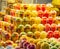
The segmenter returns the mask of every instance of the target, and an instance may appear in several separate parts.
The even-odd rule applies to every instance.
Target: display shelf
[[[55,10],[53,9],[54,10],[50,9],[54,7],[53,6],[52,4],[45,4],[44,3],[46,3],[45,0],[43,0],[40,2],[40,0],[25,0],[21,2],[25,4],[22,4],[18,2],[13,3],[9,3],[5,1],[0,2],[2,3],[1,7],[3,7],[2,10],[3,12],[1,13],[0,14],[0,42],[1,40],[0,45],[0,49],[60,49],[60,18],[56,16],[58,15],[57,14]],[[8,9],[3,9],[6,7]],[[41,4],[39,3],[43,3],[43,4]],[[12,1],[14,0],[10,0]],[[5,12],[3,11],[7,11]],[[9,5],[10,4],[12,5]]]

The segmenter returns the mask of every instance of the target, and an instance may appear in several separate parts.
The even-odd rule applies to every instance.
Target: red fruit
[[[36,9],[37,11],[41,10],[40,5],[36,5]]]
[[[55,38],[59,38],[60,36],[59,31],[54,31],[54,36]]]
[[[14,25],[12,23],[10,26],[10,30],[13,30],[14,29]]]
[[[9,32],[12,34],[14,30],[14,26],[15,25],[11,24],[9,26]]]
[[[52,38],[53,36],[53,31],[48,31],[47,38]]]
[[[43,15],[43,16],[48,18],[49,16],[49,12],[47,11],[45,11]]]
[[[8,40],[11,38],[11,34],[7,33],[5,33],[5,39]]]
[[[6,45],[12,45],[14,43],[12,41],[8,40],[7,42],[6,40]]]
[[[45,24],[47,23],[47,19],[48,18],[44,17],[42,19],[42,24],[46,25]]]
[[[8,22],[8,20],[7,16],[8,15],[4,16],[4,21]]]
[[[53,31],[57,30],[57,25],[56,24],[52,24],[51,27],[51,31]]]
[[[45,30],[46,32],[50,31],[50,24],[45,24]]]
[[[15,16],[15,11],[13,10],[11,10],[10,13],[11,16]]]
[[[50,16],[47,20],[48,23],[51,24],[54,22],[53,18],[51,17]]]
[[[29,42],[25,42],[23,45],[23,48],[26,49],[27,49],[27,47],[30,43]]]
[[[36,49],[36,45],[32,44],[29,44],[27,47],[27,49]]]
[[[5,30],[7,30],[7,26],[4,26]]]
[[[0,29],[2,26],[2,21],[0,21]]]
[[[15,7],[15,9],[20,10],[20,5],[13,6]]]
[[[41,10],[38,11],[38,15],[41,19],[43,16],[43,11]]]
[[[46,5],[44,4],[41,5],[41,10],[44,11],[46,10]]]
[[[22,6],[25,8],[23,9],[27,9],[28,8],[27,5]]]
[[[2,35],[0,31],[0,40],[2,40]]]

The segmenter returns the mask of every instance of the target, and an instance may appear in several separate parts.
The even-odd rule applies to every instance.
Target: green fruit
[[[24,25],[19,25],[17,29],[17,33],[18,31],[19,33],[24,31]]]
[[[51,42],[49,41],[46,42],[49,44],[51,44]]]
[[[29,32],[28,31],[27,36],[32,37],[33,37],[33,32]]]
[[[57,43],[55,46],[58,48],[60,47],[60,44]]]
[[[18,28],[19,29],[23,29],[25,27],[23,25],[19,25]]]
[[[19,13],[19,14],[23,14],[24,12],[24,10],[20,10]]]
[[[42,42],[47,42],[47,44],[49,40],[46,38],[42,40],[44,41]]]
[[[57,49],[57,47],[53,46],[52,45],[51,49]]]
[[[18,17],[17,16],[16,21],[17,25],[21,24],[22,23],[22,19]]]
[[[57,41],[56,43],[55,41],[51,43],[52,46],[56,45]]]
[[[41,49],[50,49],[49,44],[45,42],[41,44]]]
[[[56,43],[55,44],[57,43],[55,38],[51,38],[48,40],[52,43]]]
[[[19,15],[22,19],[24,15],[24,11],[22,10],[19,11]]]
[[[16,41],[19,39],[19,34],[16,32],[14,32],[11,37],[11,40],[15,42]]]
[[[52,47],[51,43],[50,45],[49,43],[50,49]]]
[[[53,7],[51,10],[59,11],[59,8]]]
[[[25,35],[27,34],[25,32],[21,32],[20,35],[20,36]]]
[[[29,24],[29,20],[26,16],[25,18],[24,16],[22,24],[24,25]]]
[[[29,32],[31,30],[31,26],[28,24],[26,24],[24,30],[25,32]]]

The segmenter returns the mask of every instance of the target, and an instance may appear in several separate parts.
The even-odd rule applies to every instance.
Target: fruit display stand
[[[10,14],[8,14],[7,15],[8,11],[6,11],[7,13],[5,14],[1,13],[0,14],[0,19],[1,17],[0,22],[0,42],[1,40],[0,45],[0,49],[60,49],[60,18],[57,17],[57,14],[55,10],[51,10],[51,8],[54,6],[50,5],[52,6],[48,6],[48,4],[13,4],[11,9],[9,10]]]

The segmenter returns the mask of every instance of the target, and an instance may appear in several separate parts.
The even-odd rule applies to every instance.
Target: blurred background
[[[25,3],[29,4],[34,3],[35,4],[39,3],[40,4],[47,3],[51,3],[53,1],[51,0],[18,0],[20,3]],[[0,0],[0,11],[4,11],[2,10],[7,6],[7,2],[11,2],[12,1],[13,2],[17,0],[13,0],[14,1],[10,0]]]
[[[48,3],[53,5],[55,10],[59,13],[60,13],[60,0],[0,0],[0,11],[3,12],[5,11],[6,7],[11,6],[12,6],[12,4],[19,2],[19,3],[26,4],[48,4]],[[10,5],[9,6],[9,4],[10,4]]]

